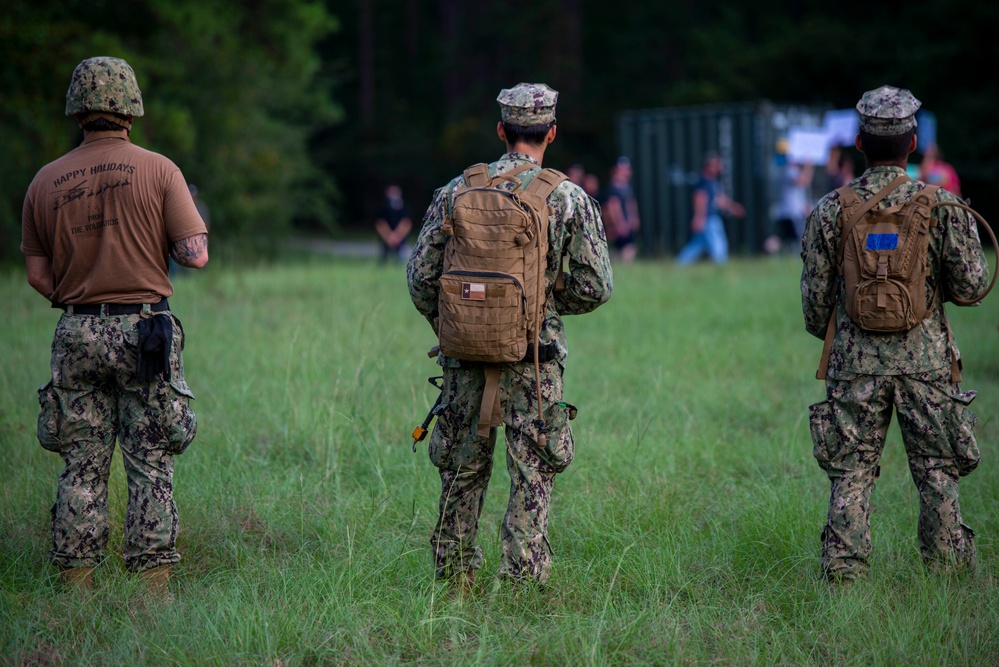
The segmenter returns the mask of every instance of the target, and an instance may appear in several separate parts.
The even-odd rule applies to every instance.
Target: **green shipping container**
[[[764,102],[697,106],[624,111],[617,118],[618,141],[621,154],[630,158],[633,169],[633,187],[638,201],[641,223],[638,235],[640,253],[645,257],[674,256],[690,237],[693,187],[699,178],[703,157],[708,150],[720,154],[724,167],[721,179],[726,193],[746,208],[744,219],[724,218],[731,255],[754,255],[762,252],[764,239],[776,232],[775,209],[784,164],[786,139],[791,128],[821,130],[828,106],[783,105]],[[816,164],[812,187],[813,201],[826,193],[817,191],[825,185],[824,165]]]

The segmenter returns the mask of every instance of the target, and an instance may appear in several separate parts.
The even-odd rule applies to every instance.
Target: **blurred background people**
[[[723,169],[722,160],[717,153],[710,151],[704,157],[701,176],[693,191],[693,208],[694,212],[691,222],[692,237],[677,256],[677,264],[684,265],[692,263],[707,253],[713,262],[720,264],[726,262],[728,257],[728,243],[721,214],[725,213],[740,218],[745,217],[745,209],[741,204],[731,199],[724,191],[720,178]]]
[[[840,146],[833,146],[830,149],[828,158],[825,169],[826,184],[824,190],[828,192],[839,188],[851,182],[855,177],[855,162],[853,156]]]
[[[927,148],[919,165],[919,179],[929,184],[940,186],[958,197],[962,197],[959,177],[954,167],[945,161],[938,145],[934,143]]]
[[[796,253],[800,252],[800,246],[806,219],[813,206],[810,193],[810,189],[814,173],[814,165],[797,161],[789,161],[783,170],[775,214],[776,224],[775,234],[765,241],[765,249],[771,253],[778,252],[786,248]]]
[[[376,216],[375,227],[379,235],[382,245],[381,261],[385,263],[391,260],[403,262],[406,258],[406,241],[412,229],[412,221],[402,196],[402,190],[398,185],[392,184],[386,188],[384,201]]]
[[[621,261],[630,262],[637,256],[636,233],[640,225],[638,206],[631,186],[632,170],[630,160],[622,155],[611,169],[610,181],[601,205],[608,240],[612,246],[614,256]]]

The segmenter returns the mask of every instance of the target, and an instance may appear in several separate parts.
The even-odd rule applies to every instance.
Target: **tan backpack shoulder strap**
[[[565,174],[555,169],[549,168],[545,168],[539,172],[525,189],[525,191],[533,194],[537,194],[542,200],[546,200],[558,185],[569,178]]]
[[[853,210],[858,206],[862,205],[862,201],[853,189],[847,185],[834,190],[838,193],[843,213],[839,224],[842,226],[842,222],[850,218]]]
[[[838,273],[842,276],[843,263],[844,241],[852,229],[863,214],[857,215],[856,211],[863,206],[863,202],[852,188],[848,186],[843,186],[835,191],[839,194],[841,205],[841,215],[837,223],[841,229],[840,238],[837,248],[837,257],[836,266]]]
[[[488,171],[488,166],[484,163],[477,163],[464,170],[463,175],[467,187],[482,187],[488,185],[490,181]]]
[[[882,200],[901,185],[911,179],[906,174],[900,174],[881,190],[868,200],[858,209],[851,210],[851,217],[858,219],[876,206]],[[859,202],[859,197],[848,185],[836,190],[842,194],[845,189]]]
[[[934,185],[927,185],[920,188],[905,205],[906,209],[903,225],[908,225],[917,214],[926,219],[927,219],[929,226],[936,226],[936,219],[931,216],[933,205],[937,198],[936,193],[940,186]]]
[[[927,196],[925,201],[926,205],[931,206],[937,201],[937,192],[941,187],[937,185],[926,185],[919,191],[914,199],[918,198],[919,195],[924,194]]]

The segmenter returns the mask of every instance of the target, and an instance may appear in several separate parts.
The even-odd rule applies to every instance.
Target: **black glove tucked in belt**
[[[168,315],[156,315],[140,320],[139,327],[137,365],[136,375],[139,382],[144,383],[154,382],[161,374],[168,381],[170,377],[170,359],[172,343],[172,318]]]

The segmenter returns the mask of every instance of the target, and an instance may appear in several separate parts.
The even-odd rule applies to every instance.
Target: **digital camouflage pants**
[[[100,562],[108,541],[108,482],[115,441],[120,446],[127,478],[128,500],[124,528],[124,560],[128,569],[135,572],[180,561],[175,545],[179,527],[173,495],[173,457],[188,446],[196,433],[196,418],[188,403],[193,397],[185,381],[181,353],[185,336],[179,321],[168,312],[159,315],[173,318],[173,336],[170,360],[171,379],[140,384],[135,377],[139,320],[151,315],[148,311],[138,315],[116,316],[63,315],[57,325],[52,346],[51,367],[52,379],[39,389],[38,440],[44,448],[60,454],[66,465],[59,477],[56,502],[52,509],[52,563],[64,567],[94,566]]]
[[[949,368],[915,376],[847,376],[827,380],[827,400],[810,406],[810,421],[815,458],[831,479],[831,490],[827,521],[822,533],[821,569],[825,575],[834,579],[851,579],[866,572],[872,549],[870,535],[870,500],[893,411],[897,414],[911,475],[919,494],[918,542],[921,555],[929,564],[945,568],[974,566],[975,555],[974,532],[962,522],[958,496],[958,478],[973,471],[981,458],[973,431],[978,420],[968,407],[976,392],[962,392],[950,379]]]
[[[574,408],[561,402],[563,389],[561,366],[556,362],[542,364],[541,382],[547,441],[545,449],[538,447],[537,406],[534,367],[529,363],[506,364],[502,366],[499,385],[506,445],[506,463],[511,482],[508,505],[501,529],[502,557],[499,574],[501,578],[526,579],[544,583],[550,575],[552,552],[548,539],[549,508],[555,475],[572,463],[573,441],[568,421]],[[478,524],[492,468],[497,429],[493,427],[487,437],[477,435],[477,425],[485,380],[482,366],[474,364],[468,367],[445,368],[443,406],[429,444],[430,459],[439,470],[442,484],[438,521],[430,540],[438,578],[446,578],[458,572],[480,568],[483,560],[481,548],[477,542]]]

